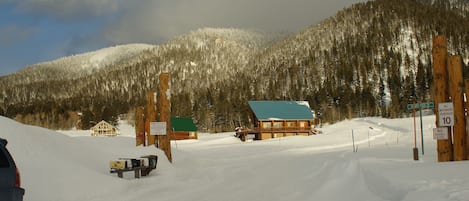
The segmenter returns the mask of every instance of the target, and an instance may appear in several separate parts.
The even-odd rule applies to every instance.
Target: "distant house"
[[[179,140],[194,139],[198,139],[198,130],[196,126],[191,118],[173,117],[171,119],[171,132],[170,136],[171,140]]]
[[[119,134],[119,130],[115,127],[104,120],[98,123],[90,129],[91,131],[91,136],[115,136]]]
[[[313,134],[312,127],[314,124],[315,116],[307,101],[248,101],[251,121],[254,122],[254,129],[249,130],[249,134],[254,134],[256,140],[261,140],[280,137],[300,135],[305,136]]]

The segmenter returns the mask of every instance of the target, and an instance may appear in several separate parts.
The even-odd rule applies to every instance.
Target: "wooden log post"
[[[468,138],[469,140],[469,100],[466,100],[465,107],[467,111],[466,122],[466,155],[467,153],[466,159],[469,159],[469,144],[467,140]],[[466,87],[465,89],[466,99],[468,99],[469,97],[469,87]],[[469,86],[469,79],[468,79],[466,80],[465,81],[465,86]]]
[[[154,92],[150,91],[151,92],[147,92],[147,102],[145,120],[145,129],[146,133],[147,145],[151,145],[155,144],[155,139],[157,138],[153,135],[150,135],[150,124],[151,122],[155,122],[157,118],[156,119],[156,114]]]
[[[466,147],[467,139],[465,130],[466,124],[465,116],[464,97],[465,88],[464,86],[463,77],[462,58],[459,56],[450,56],[448,59],[448,75],[450,96],[453,103],[454,113],[453,143],[454,161],[467,160],[467,152]]]
[[[438,104],[442,102],[448,102],[449,100],[448,87],[447,68],[447,49],[446,36],[436,36],[433,40],[432,56],[433,64],[434,90],[435,107],[436,121],[436,125],[438,128],[439,123]],[[437,140],[437,144],[438,160],[440,162],[451,161],[453,155],[452,150],[452,138],[451,129],[449,129],[448,134],[449,135],[447,140]]]
[[[136,138],[136,146],[137,146],[141,145],[146,146],[145,141],[145,127],[144,112],[144,108],[142,107],[137,107],[135,116],[135,120]]]
[[[171,114],[171,104],[170,100],[171,96],[170,86],[170,77],[169,73],[161,73],[159,77],[159,84],[158,105],[158,109],[160,117],[160,122],[166,122],[166,135],[158,136],[158,140],[160,148],[164,151],[169,161],[172,162],[171,146],[170,141],[171,126],[170,122]]]

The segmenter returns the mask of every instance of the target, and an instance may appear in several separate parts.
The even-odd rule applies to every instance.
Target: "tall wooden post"
[[[156,112],[155,103],[154,92],[151,91],[147,93],[147,102],[145,120],[145,129],[146,133],[147,145],[151,145],[155,144],[155,137],[154,135],[150,135],[150,123],[156,121]]]
[[[165,153],[169,161],[172,162],[171,148],[170,139],[171,123],[170,125],[171,111],[171,101],[170,103],[171,94],[169,85],[170,83],[170,77],[169,73],[161,73],[159,77],[159,88],[158,105],[158,109],[160,117],[160,122],[166,122],[167,128],[166,126],[166,131],[167,135],[158,136],[159,146]]]
[[[136,138],[136,146],[142,145],[146,146],[145,141],[145,127],[144,112],[144,108],[142,107],[137,107],[135,116],[135,120]]]
[[[436,36],[433,40],[432,56],[433,62],[434,91],[435,106],[436,122],[437,128],[439,124],[438,104],[442,102],[448,102],[449,100],[447,79],[447,71],[446,67],[447,63],[447,50],[446,37],[442,36]],[[449,129],[448,133],[449,135],[447,140],[437,140],[438,161],[440,162],[451,161],[453,156],[452,149],[452,141],[451,132]]]
[[[469,159],[469,142],[467,141],[469,138],[469,100],[467,100],[465,104],[465,108],[467,109],[468,114],[466,118],[466,155],[467,153],[466,159]],[[466,98],[469,98],[469,83],[469,79],[467,80],[465,80],[465,86],[468,86],[468,87],[465,88]]]
[[[453,102],[454,114],[453,145],[454,156],[454,160],[458,161],[467,159],[467,152],[466,147],[467,139],[465,129],[466,125],[464,103],[464,94],[465,90],[463,78],[462,60],[460,56],[450,56],[448,59],[448,73],[449,85],[451,100]]]

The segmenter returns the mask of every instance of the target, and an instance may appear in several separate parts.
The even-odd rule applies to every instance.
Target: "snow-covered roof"
[[[307,101],[248,101],[249,106],[258,120],[313,120],[314,116]]]
[[[105,125],[110,128],[114,128],[116,130],[120,130],[114,126],[113,125],[109,123],[104,120],[101,121],[95,125],[96,126],[91,127],[91,131],[92,130],[96,128],[98,128],[102,125]]]

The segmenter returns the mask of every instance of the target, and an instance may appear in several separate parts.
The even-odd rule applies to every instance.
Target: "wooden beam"
[[[467,140],[465,129],[466,125],[464,103],[464,94],[465,90],[463,78],[462,58],[459,56],[450,56],[448,59],[448,75],[450,94],[451,100],[453,103],[454,113],[453,142],[454,161],[467,160],[466,146]]]
[[[146,133],[147,145],[151,145],[155,144],[155,137],[154,135],[150,135],[150,123],[156,121],[156,114],[155,103],[154,92],[150,91],[151,92],[147,92],[147,102],[145,120],[145,127]]]
[[[468,78],[466,81],[465,79],[465,86],[468,86],[468,87],[465,87],[466,101],[465,105],[466,113],[467,111],[466,122],[466,154],[466,159],[469,159],[469,144],[467,140],[469,137],[469,118],[469,100],[467,100],[469,97],[469,80]]]
[[[136,138],[136,146],[142,145],[146,146],[145,141],[145,129],[144,112],[144,108],[142,107],[137,107],[135,116],[135,120]]]
[[[434,91],[435,107],[436,120],[436,124],[437,128],[439,124],[438,104],[442,102],[448,102],[449,100],[448,90],[447,63],[447,48],[446,37],[441,35],[434,38],[433,39],[432,57],[433,63]],[[449,135],[447,140],[437,140],[438,161],[440,162],[451,161],[453,156],[452,149],[452,140],[451,129],[448,132]]]
[[[159,77],[159,84],[158,105],[158,109],[160,117],[160,122],[166,122],[167,128],[166,126],[167,132],[166,130],[167,135],[158,136],[159,146],[165,153],[169,161],[172,162],[171,146],[169,134],[171,133],[171,126],[170,122],[171,114],[171,104],[170,100],[171,96],[171,93],[169,85],[170,81],[170,77],[169,73],[161,73]]]

